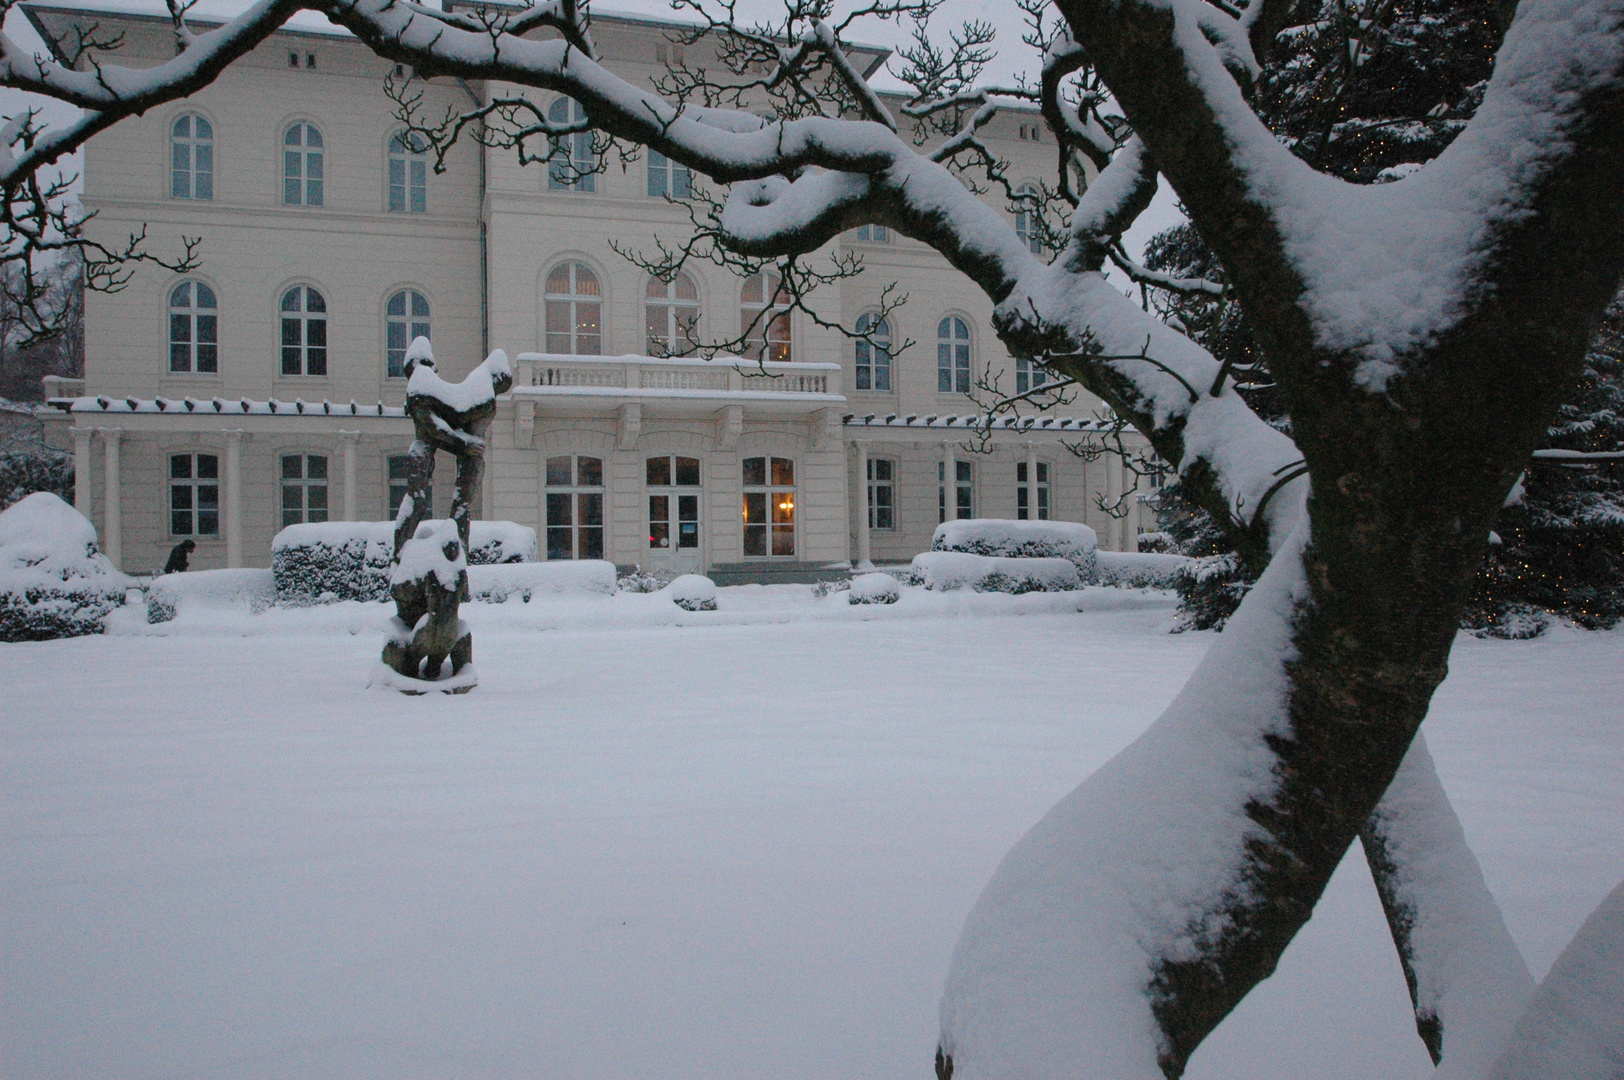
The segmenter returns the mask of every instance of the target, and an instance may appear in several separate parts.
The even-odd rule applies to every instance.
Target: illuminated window
[[[698,344],[699,299],[697,287],[689,275],[680,271],[668,282],[651,277],[646,288],[645,309],[646,331],[646,349],[650,356],[681,356],[692,352]]]
[[[746,458],[743,463],[743,499],[744,555],[748,557],[793,557],[795,553],[795,494],[794,461],[787,459],[763,456]]]
[[[602,296],[599,280],[590,268],[578,262],[567,262],[555,267],[548,275],[545,290],[546,351],[554,354],[599,355],[602,347]]]
[[[763,272],[745,279],[741,294],[741,334],[745,340],[745,358],[758,360],[789,361],[792,354],[791,341],[790,296],[783,287],[779,276],[770,272]]]

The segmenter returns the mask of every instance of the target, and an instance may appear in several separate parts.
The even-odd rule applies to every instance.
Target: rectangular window
[[[656,550],[683,549],[697,549],[699,545],[699,494],[697,490],[683,491],[682,487],[696,489],[700,486],[700,468],[698,458],[661,456],[646,459],[646,484],[648,488],[649,530],[649,547]]]
[[[744,494],[743,499],[744,552],[747,557],[793,557],[795,553],[795,510],[794,465],[793,460],[770,457],[751,457],[743,461]]]
[[[387,488],[388,516],[390,520],[395,520],[398,516],[399,509],[409,489],[411,459],[409,455],[392,455],[387,460]],[[431,487],[428,493],[426,512],[431,518],[433,514],[432,500],[433,492]]]
[[[1050,468],[1047,462],[1038,462],[1036,468],[1036,520],[1050,520]],[[1027,462],[1017,462],[1017,519],[1028,520],[1032,516],[1030,512],[1032,488],[1029,484],[1029,467]]]
[[[691,196],[691,171],[686,165],[673,161],[658,151],[650,149],[648,155],[647,194],[651,197],[670,197],[674,199],[685,199]]]
[[[971,462],[955,459],[954,508],[956,520],[973,518],[973,468]],[[948,520],[948,495],[945,481],[946,463],[938,461],[938,493],[939,523]]]
[[[604,558],[604,499],[602,458],[564,455],[547,458],[546,467],[546,539],[548,560]]]
[[[319,523],[328,521],[328,459],[321,455],[289,454],[281,457],[282,513],[282,526],[306,523]]]
[[[855,231],[855,240],[859,242],[874,243],[889,243],[891,238],[889,227],[885,225],[873,224],[867,224],[858,227]]]
[[[170,455],[170,531],[175,536],[215,536],[219,534],[219,517],[220,505],[218,456],[211,454],[182,453]]]
[[[895,530],[895,491],[894,487],[895,463],[890,459],[870,458],[867,465],[868,499],[868,522],[870,530]]]

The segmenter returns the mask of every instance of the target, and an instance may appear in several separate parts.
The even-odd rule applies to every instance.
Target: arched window
[[[387,376],[391,378],[405,377],[405,353],[410,342],[417,337],[430,337],[430,304],[420,292],[407,289],[391,295],[386,305]]]
[[[317,289],[307,286],[294,286],[285,293],[281,301],[281,374],[285,376],[325,376],[327,372],[327,310],[324,298]]]
[[[1040,194],[1035,186],[1027,184],[1017,190],[1015,220],[1017,234],[1032,253],[1042,255],[1043,249],[1040,210]]]
[[[289,205],[323,206],[323,141],[321,132],[313,125],[299,121],[288,128],[284,136],[284,204]]]
[[[855,339],[856,370],[855,375],[855,388],[859,390],[891,391],[891,330],[887,320],[875,314],[868,313],[859,317],[856,326],[857,333],[868,336]]]
[[[1047,370],[1039,364],[1035,364],[1027,358],[1019,357],[1015,361],[1016,373],[1016,393],[1024,393],[1041,388],[1047,383]]]
[[[545,352],[560,354],[597,355],[601,353],[601,320],[602,298],[599,280],[590,268],[580,262],[565,262],[554,268],[547,277],[545,289]]]
[[[213,200],[213,157],[214,141],[211,123],[199,114],[184,114],[173,121],[171,137],[171,168],[172,172],[171,197],[179,199]]]
[[[388,211],[398,213],[426,214],[426,185],[427,163],[426,149],[419,136],[401,131],[392,137],[389,144],[388,163]]]
[[[777,274],[763,271],[744,280],[741,296],[741,335],[745,341],[745,357],[749,359],[787,362],[792,358],[791,323],[788,307],[790,299]]]
[[[169,324],[169,370],[174,373],[218,373],[218,307],[215,295],[209,286],[198,280],[179,283],[170,293],[168,306]]]
[[[698,343],[699,302],[698,291],[693,279],[685,273],[679,271],[669,283],[656,278],[650,278],[646,291],[645,305],[647,353],[654,356],[680,356],[692,352]]]
[[[548,173],[550,189],[594,193],[597,160],[593,147],[594,137],[590,129],[553,137]],[[549,121],[554,124],[583,124],[586,120],[584,109],[578,102],[566,96],[554,100],[548,111]]]
[[[965,320],[956,316],[948,316],[940,321],[938,328],[938,393],[969,393],[971,381],[971,348],[969,327]]]

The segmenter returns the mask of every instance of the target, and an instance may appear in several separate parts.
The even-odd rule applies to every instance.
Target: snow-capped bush
[[[334,522],[288,526],[278,533],[272,544],[272,569],[275,577],[277,604],[306,605],[347,600],[372,601],[387,599],[393,550],[394,522]],[[471,526],[470,548],[466,555],[468,565],[490,565],[533,561],[538,547],[534,529],[506,521],[474,521]],[[419,525],[418,536],[434,523],[427,520]]]
[[[1221,631],[1253,584],[1237,553],[1230,552],[1189,560],[1188,566],[1177,576],[1174,583],[1181,599],[1173,631],[1216,629]]]
[[[707,577],[695,574],[685,574],[675,579],[663,590],[677,606],[689,611],[714,611],[717,607],[717,588],[714,582]]]
[[[1096,576],[1097,535],[1092,528],[1080,523],[1056,521],[1030,521],[999,519],[962,519],[941,523],[933,534],[931,551],[963,552],[977,555],[1011,558],[1060,558],[1074,563],[1084,583],[1094,581]]]
[[[192,571],[164,575],[153,580],[145,591],[147,622],[153,624],[174,620],[181,609],[235,609],[253,613],[264,611],[275,602],[275,579],[269,569],[239,568]]]
[[[124,602],[126,592],[136,582],[119,571],[99,551],[94,525],[55,494],[41,492],[28,495],[0,513],[0,641],[47,640],[102,632],[107,615]]]
[[[899,600],[901,591],[897,580],[891,575],[876,572],[860,575],[851,580],[848,595],[848,602],[852,604],[893,604]]]
[[[614,564],[601,560],[557,560],[559,561],[514,563],[468,567],[471,598],[478,602],[500,603],[516,595],[526,603],[536,594],[577,594],[612,595],[617,587]]]
[[[643,594],[657,592],[663,589],[674,579],[674,575],[667,572],[655,571],[644,571],[639,564],[630,571],[617,579],[615,587],[620,592]]]
[[[1066,591],[1082,588],[1083,582],[1077,567],[1071,560],[1059,558],[1015,558],[981,555],[955,551],[929,551],[915,557],[912,566],[916,579],[928,589],[944,591],[967,588],[980,592],[1001,592],[1015,594],[1043,591]]]
[[[838,592],[844,592],[850,589],[851,585],[850,579],[841,579],[839,580],[822,580],[814,582],[811,587],[813,598],[822,599]]]
[[[1097,552],[1097,584],[1126,588],[1148,588],[1175,589],[1181,576],[1191,571],[1193,560],[1182,555],[1140,551],[1142,552]]]

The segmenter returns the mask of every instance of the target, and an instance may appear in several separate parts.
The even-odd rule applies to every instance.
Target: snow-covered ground
[[[652,595],[469,606],[482,685],[469,696],[414,698],[366,688],[389,608],[348,604],[297,612],[192,614],[151,629],[130,617],[106,637],[0,647],[0,1075],[7,1077],[543,1077],[549,1080],[856,1080],[929,1077],[937,998],[960,923],[1001,855],[1050,805],[1142,730],[1171,698],[1213,637],[1164,633],[1172,611],[1162,596],[1101,590],[1017,598],[909,591],[896,606],[856,606],[789,586],[722,589],[717,613],[687,613]],[[1461,640],[1427,726],[1433,752],[1494,891],[1537,977],[1624,870],[1624,633],[1557,632],[1530,643]],[[1356,848],[1277,974],[1194,1057],[1190,1077],[1248,1080],[1424,1077],[1429,1071],[1372,888]]]

